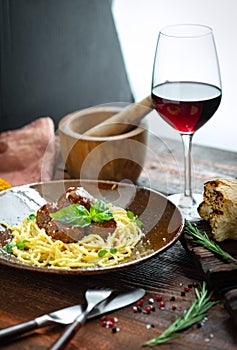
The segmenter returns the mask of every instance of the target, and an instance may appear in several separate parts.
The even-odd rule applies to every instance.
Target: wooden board
[[[225,306],[228,311],[237,325],[237,263],[231,262],[227,262],[202,246],[196,244],[191,236],[185,234],[182,238],[182,243],[185,248],[191,255],[195,263],[200,270],[206,280],[217,296],[224,297]],[[237,241],[230,240],[219,243],[222,249],[226,251],[236,258],[237,256]],[[211,230],[208,224],[203,220],[194,223],[201,232],[206,232],[211,238]]]

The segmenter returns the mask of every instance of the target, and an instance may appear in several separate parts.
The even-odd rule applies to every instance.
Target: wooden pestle
[[[149,96],[141,101],[132,105],[102,122],[86,131],[83,135],[102,137],[118,135],[129,131],[134,128],[134,125],[138,125],[143,117],[144,117],[154,108],[151,96]]]

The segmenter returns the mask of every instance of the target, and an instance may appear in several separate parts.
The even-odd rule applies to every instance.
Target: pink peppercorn
[[[150,314],[149,313],[151,312],[151,307],[149,306],[148,305],[145,309],[146,313]]]
[[[107,326],[109,327],[113,327],[114,325],[114,321],[110,320],[108,321],[107,322]]]
[[[136,305],[138,306],[142,306],[144,302],[144,299],[140,299],[137,303]]]
[[[157,301],[161,301],[162,300],[162,296],[160,295],[156,295],[155,298]]]
[[[185,292],[188,292],[190,289],[186,284],[183,288]]]
[[[165,304],[162,300],[159,305],[161,309],[162,308],[166,305]]]

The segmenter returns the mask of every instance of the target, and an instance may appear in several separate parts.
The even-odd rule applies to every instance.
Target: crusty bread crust
[[[217,178],[209,181],[205,183],[204,188],[203,202],[199,205],[198,210],[200,216],[205,220],[209,221],[210,225],[212,229],[212,233],[215,240],[220,242],[227,239],[232,239],[237,240],[237,179],[225,178]]]

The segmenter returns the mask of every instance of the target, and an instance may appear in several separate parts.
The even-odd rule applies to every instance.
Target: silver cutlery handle
[[[0,329],[0,339],[3,339],[8,337],[15,336],[22,334],[35,329],[38,328],[38,325],[36,321],[35,320],[31,320],[26,322],[25,322],[12,326],[2,329]]]
[[[63,333],[61,335],[54,343],[49,349],[50,350],[63,350],[70,341],[81,327],[84,323],[86,319],[86,314],[84,313],[82,314],[74,320],[75,321],[68,326],[67,326]]]
[[[52,322],[48,315],[44,315],[31,320],[21,323],[2,329],[0,329],[0,339],[5,339],[17,336],[41,327],[51,324]]]

